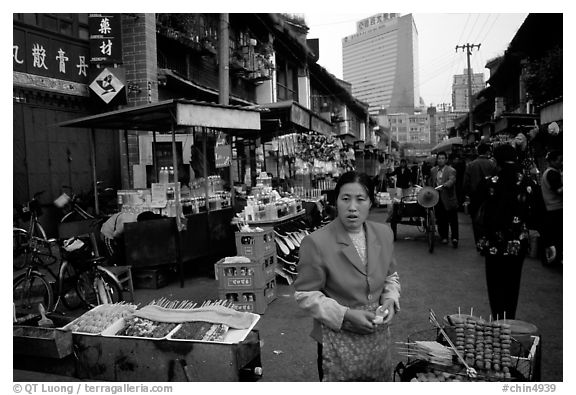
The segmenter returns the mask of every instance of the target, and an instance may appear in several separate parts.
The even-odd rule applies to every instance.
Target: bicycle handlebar
[[[43,191],[40,191],[34,194],[33,196],[33,200],[37,200],[37,198],[41,196],[45,191],[46,190],[41,190]]]

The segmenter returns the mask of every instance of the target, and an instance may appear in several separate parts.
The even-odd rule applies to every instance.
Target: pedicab
[[[397,225],[399,224],[415,226],[424,233],[427,241],[429,252],[432,253],[434,249],[435,241],[436,225],[434,208],[439,200],[439,194],[438,190],[432,187],[428,186],[423,187],[415,185],[411,194],[395,200],[392,207],[392,211],[388,219],[394,235],[394,242],[397,238]]]

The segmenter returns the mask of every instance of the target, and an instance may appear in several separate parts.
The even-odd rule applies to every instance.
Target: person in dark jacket
[[[476,245],[479,241],[478,234],[478,225],[476,222],[476,215],[483,200],[482,194],[479,192],[478,188],[482,181],[487,177],[492,177],[496,171],[496,163],[490,157],[490,146],[485,143],[481,143],[477,149],[478,157],[467,164],[463,177],[463,188],[465,195],[469,197],[470,205],[467,207],[472,220],[472,226],[475,243]]]
[[[400,160],[400,166],[395,169],[388,176],[396,176],[396,187],[402,189],[402,197],[408,196],[410,194],[410,190],[412,186],[413,175],[411,171],[408,167],[405,159]]]
[[[527,222],[531,211],[529,205],[533,200],[530,195],[534,193],[529,180],[524,176],[521,166],[517,161],[516,150],[509,144],[503,144],[495,148],[494,153],[498,168],[495,176],[488,178],[481,186],[485,191],[487,198],[481,209],[481,234],[479,246],[483,251],[485,258],[486,278],[489,301],[493,319],[514,319],[516,315],[523,263],[529,246],[529,234]]]
[[[457,153],[451,153],[449,161],[450,165],[456,170],[456,192],[458,203],[459,208],[462,207],[464,200],[463,180],[466,167],[466,163],[462,157]]]

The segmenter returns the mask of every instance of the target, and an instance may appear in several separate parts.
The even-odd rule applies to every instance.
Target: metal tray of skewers
[[[200,304],[190,301],[169,300],[164,297],[158,300],[154,300],[142,308],[135,311],[132,315],[121,318],[101,332],[101,336],[120,338],[140,338],[154,340],[162,340],[235,344],[242,342],[254,327],[259,320],[260,316],[256,314],[245,312],[238,312],[232,308],[230,302],[225,300],[205,301]],[[219,322],[212,319],[214,314],[218,314],[231,317],[231,323],[226,318]],[[206,315],[197,315],[207,312],[211,315],[208,319]]]
[[[527,349],[511,335],[510,326],[502,323],[480,320],[470,317],[457,321],[451,326],[444,326],[437,320],[435,314],[431,310],[430,321],[435,328],[415,332],[408,337],[407,342],[399,343],[398,352],[407,358],[405,362],[401,362],[396,366],[395,375],[402,381],[530,381],[534,367],[534,358],[539,341],[539,336],[533,336],[532,346]]]

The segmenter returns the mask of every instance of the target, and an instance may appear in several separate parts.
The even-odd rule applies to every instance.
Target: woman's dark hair
[[[496,147],[493,154],[496,161],[499,166],[501,166],[507,162],[516,162],[517,158],[517,154],[516,150],[512,145],[508,144],[501,144]]]
[[[374,185],[371,177],[370,177],[365,173],[361,173],[354,171],[350,171],[341,175],[336,184],[335,189],[335,199],[337,199],[339,195],[341,189],[343,185],[350,183],[358,183],[362,185],[365,189],[370,200],[373,205],[374,203]]]
[[[477,151],[478,155],[483,155],[487,154],[490,150],[490,145],[486,143],[482,143],[478,146]]]

